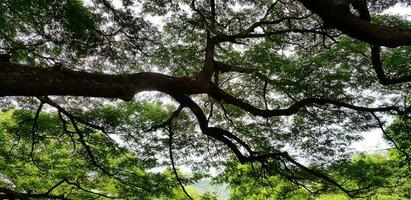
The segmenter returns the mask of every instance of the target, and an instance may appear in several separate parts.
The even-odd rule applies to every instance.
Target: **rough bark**
[[[15,64],[4,62],[0,62],[0,96],[35,96],[58,95],[83,96],[90,97],[120,98],[126,100],[131,100],[136,93],[143,91],[152,91],[154,90],[169,93],[195,94],[204,92],[204,85],[199,81],[192,77],[173,77],[157,73],[148,72],[120,75],[103,74],[69,70],[69,69],[58,70],[54,68],[36,68],[24,65]]]

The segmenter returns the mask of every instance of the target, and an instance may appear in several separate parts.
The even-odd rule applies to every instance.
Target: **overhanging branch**
[[[205,92],[203,87],[196,78],[188,77],[173,77],[158,73],[146,72],[123,75],[118,75],[94,73],[90,73],[82,71],[75,71],[67,69],[43,68],[36,68],[25,65],[15,64],[7,62],[0,62],[0,96],[35,96],[64,95],[94,97],[117,98],[125,100],[131,100],[136,93],[143,91],[152,91],[171,92],[191,94],[196,94]]]
[[[0,199],[20,199],[24,200],[33,199],[54,199],[67,200],[67,198],[63,195],[52,195],[47,192],[48,193],[40,194],[35,194],[19,192],[4,187],[0,187]]]
[[[367,17],[360,9],[360,16],[357,16],[350,12],[350,5],[352,4],[358,11],[359,7],[352,3],[358,0],[297,0],[300,2],[308,9],[319,16],[328,27],[335,28],[352,37],[366,42],[382,46],[393,47],[404,46],[411,45],[411,30],[380,25],[370,22],[365,19]]]

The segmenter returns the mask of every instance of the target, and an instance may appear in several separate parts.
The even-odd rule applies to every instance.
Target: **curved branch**
[[[266,20],[266,15],[259,21],[253,24],[248,28],[244,31],[244,33],[249,32],[253,32],[255,28],[260,27],[266,25],[273,25],[278,24],[284,21],[291,20],[301,20],[306,19],[311,16],[313,15],[311,14],[308,15],[299,17],[297,16],[287,16],[274,20]],[[276,2],[278,2],[277,0]]]
[[[351,3],[358,10],[359,7],[354,5],[355,0],[297,0],[300,2],[308,9],[319,16],[327,26],[338,29],[351,37],[370,43],[382,46],[392,47],[405,46],[411,45],[411,29],[392,28],[372,23],[365,19],[364,12],[360,12],[360,16],[357,16],[350,12],[349,7]]]
[[[233,135],[231,133],[223,129],[215,127],[208,127],[208,122],[206,117],[204,113],[201,109],[193,100],[186,96],[185,95],[171,94],[172,97],[182,105],[188,107],[193,113],[196,117],[198,122],[199,122],[200,129],[202,133],[212,138],[224,143],[229,148],[230,148],[240,161],[241,162],[246,162],[245,159],[246,158],[239,149],[236,144],[232,142],[229,138],[234,138],[229,134]],[[245,146],[246,149],[251,149],[247,146]]]
[[[302,108],[306,106],[314,104],[319,105],[323,105],[328,104],[340,107],[342,107],[358,111],[369,112],[384,112],[395,111],[401,114],[405,113],[407,111],[402,111],[397,107],[393,106],[385,107],[377,107],[373,108],[358,106],[342,102],[337,100],[318,98],[309,98],[303,99],[294,103],[294,104],[287,108],[283,109],[267,110],[258,108],[246,102],[231,95],[215,86],[214,89],[210,90],[209,95],[218,100],[222,100],[227,103],[234,105],[256,116],[266,117],[281,116],[288,116],[297,113]]]
[[[233,134],[226,130],[220,128],[214,127],[208,127],[207,121],[205,115],[199,106],[192,100],[188,97],[183,95],[173,95],[171,96],[181,104],[189,108],[194,114],[196,116],[200,126],[202,133],[223,143],[229,148],[233,151],[240,163],[251,162],[255,161],[264,162],[270,159],[279,159],[283,158],[300,168],[316,177],[320,178],[333,185],[340,189],[348,195],[353,196],[350,191],[346,189],[341,185],[331,178],[317,171],[308,168],[298,162],[291,157],[288,153],[280,151],[266,154],[259,154],[255,152],[252,152],[250,148],[246,148],[250,154],[249,156],[245,156],[240,150],[229,138]],[[245,142],[240,142],[241,145]]]
[[[384,72],[382,65],[381,58],[380,53],[381,55],[381,50],[379,46],[371,44],[371,59],[374,70],[376,72],[378,79],[379,82],[383,85],[389,85],[403,83],[411,82],[411,76],[409,75],[404,76],[397,78],[387,78]]]

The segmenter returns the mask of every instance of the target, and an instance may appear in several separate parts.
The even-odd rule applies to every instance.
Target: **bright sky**
[[[383,14],[396,15],[404,16],[405,17],[409,20],[411,20],[411,7],[408,6],[408,7],[401,3],[399,3],[384,11]]]

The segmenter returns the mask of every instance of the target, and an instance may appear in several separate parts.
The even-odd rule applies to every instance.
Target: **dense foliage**
[[[76,199],[111,198],[155,199],[185,199],[185,195],[176,184],[175,177],[171,169],[165,169],[161,173],[149,172],[154,166],[152,161],[139,157],[125,148],[113,145],[113,141],[96,132],[85,132],[88,146],[83,146],[71,141],[78,139],[67,132],[74,131],[74,127],[63,127],[57,114],[41,113],[34,128],[31,117],[33,113],[22,110],[11,110],[0,114],[0,122],[1,126],[0,135],[2,139],[0,146],[1,158],[0,169],[1,173],[0,186],[18,191],[24,191],[29,194],[66,194],[62,198]],[[87,156],[87,148],[98,149],[98,154],[93,155],[98,159],[99,164],[104,165],[104,171],[98,171]],[[36,128],[37,141],[33,144],[29,129]],[[188,188],[190,195],[201,197],[193,188]],[[185,183],[196,181],[187,179]],[[138,106],[153,106],[148,104]],[[62,132],[63,128],[67,133]]]
[[[212,193],[201,194],[191,185],[202,178],[213,178],[215,182],[228,184],[232,199],[298,199],[311,198],[330,199],[358,197],[393,198],[410,198],[410,156],[411,22],[403,17],[382,14],[384,10],[398,3],[409,7],[407,0],[295,0],[175,0],[135,0],[1,0],[0,5],[0,139],[0,198],[19,199],[41,198],[60,199],[120,198],[127,199],[216,199]],[[354,154],[350,145],[362,139],[362,132],[381,131],[392,149],[376,155]]]

